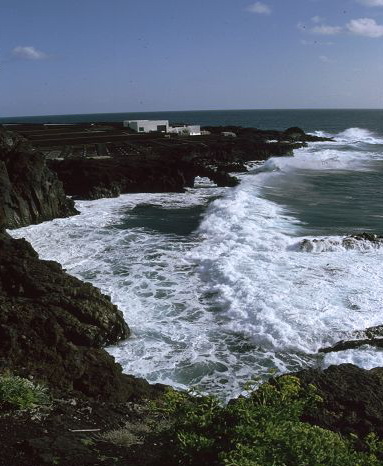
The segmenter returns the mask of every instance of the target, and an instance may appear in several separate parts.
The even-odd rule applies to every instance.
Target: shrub
[[[46,388],[27,379],[9,374],[4,374],[0,376],[0,403],[1,405],[15,409],[30,409],[40,405],[48,404],[49,398]]]
[[[274,381],[265,383],[256,390],[249,391],[249,396],[240,398],[223,407],[215,397],[193,397],[187,394],[173,391],[168,392],[161,404],[157,404],[155,409],[174,420],[172,426],[167,433],[169,442],[174,442],[173,459],[176,464],[242,466],[317,466],[321,465],[332,466],[374,466],[383,464],[377,457],[382,450],[382,443],[373,435],[366,441],[369,451],[361,452],[355,450],[352,438],[346,439],[339,434],[301,421],[302,414],[317,406],[321,401],[314,386],[302,387],[298,378],[291,376],[286,376]]]

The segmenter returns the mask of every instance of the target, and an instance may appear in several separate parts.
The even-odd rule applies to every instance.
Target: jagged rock
[[[376,338],[383,337],[383,325],[378,325],[380,326],[376,326],[370,327],[362,331],[366,336],[367,338],[371,339]],[[360,332],[356,332],[354,333],[358,333]]]
[[[373,243],[383,243],[383,237],[373,233],[363,232],[363,233],[351,235],[351,237],[357,240],[368,241],[372,242]]]
[[[314,384],[318,389],[319,395],[323,398],[323,402],[315,412],[306,415],[303,420],[344,434],[351,433],[357,434],[362,438],[370,432],[374,432],[383,438],[383,368],[377,368],[370,370],[362,369],[351,364],[342,364],[337,366],[330,366],[327,370],[310,369],[301,371],[295,374],[305,384]]]
[[[134,397],[149,396],[152,390],[148,382],[129,376],[122,375],[122,369],[107,352],[100,347],[113,343],[129,335],[129,330],[119,310],[110,302],[110,298],[101,294],[99,290],[92,286],[66,274],[58,263],[39,260],[38,255],[26,241],[12,239],[6,234],[0,234],[0,370],[8,370],[21,375],[35,378],[46,383],[54,390],[61,392],[79,392],[90,397],[101,397],[105,399],[124,400]]]
[[[115,197],[122,193],[139,192],[183,192],[186,186],[193,186],[195,176],[192,170],[185,170],[186,165],[175,161],[170,158],[166,160],[155,157],[131,157],[124,159],[84,160],[76,160],[50,161],[49,165],[63,183],[67,194],[83,199],[96,199],[102,197]]]
[[[338,342],[332,346],[319,349],[319,352],[326,353],[341,351],[349,349],[355,349],[365,345],[368,345],[376,347],[381,348],[383,347],[383,325],[379,325],[381,326],[377,326],[366,328],[368,329],[354,331],[350,333],[350,338],[346,340],[342,340]],[[356,339],[351,339],[354,337]]]
[[[325,353],[336,352],[351,349],[355,349],[365,345],[368,345],[380,348],[383,348],[383,338],[366,338],[368,339],[347,340],[343,340],[338,342],[330,347],[320,348],[318,352]]]
[[[19,227],[52,219],[58,217],[66,217],[78,213],[72,200],[66,197],[62,185],[57,178],[46,166],[43,156],[33,151],[26,141],[20,136],[12,132],[0,129],[0,228],[10,228]]]
[[[341,239],[328,237],[317,239],[303,239],[299,244],[299,250],[306,252],[327,252],[339,250],[341,248],[349,250],[368,250],[375,247],[377,249],[383,246],[383,237],[370,233],[362,233],[358,234],[350,235]]]

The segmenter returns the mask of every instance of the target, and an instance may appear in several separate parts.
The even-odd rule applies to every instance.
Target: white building
[[[128,127],[140,133],[159,132],[169,132],[169,120],[126,120],[122,123],[124,127]]]
[[[180,135],[191,136],[201,135],[201,132],[200,125],[180,125],[176,126],[173,126],[169,127],[169,133],[178,134]]]
[[[182,125],[170,126],[168,120],[126,120],[122,122],[124,127],[128,127],[139,133],[161,132],[189,136],[201,135],[200,125]]]

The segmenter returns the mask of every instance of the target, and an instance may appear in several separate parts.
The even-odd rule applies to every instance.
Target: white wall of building
[[[181,135],[188,135],[192,136],[197,135],[201,135],[201,132],[200,125],[186,125],[182,126],[170,127],[169,130],[170,133],[175,133]]]
[[[169,120],[126,120],[122,123],[124,127],[128,127],[139,133],[147,133],[155,131],[162,131],[168,133],[183,135],[188,135],[192,136],[197,135],[201,135],[200,125],[193,125],[173,126],[175,127],[169,126]]]
[[[169,128],[169,120],[126,120],[122,123],[124,127],[128,127],[140,133],[148,133],[154,131],[161,131],[168,132]]]

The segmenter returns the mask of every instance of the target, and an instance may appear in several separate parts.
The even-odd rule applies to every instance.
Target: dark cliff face
[[[101,294],[99,290],[92,286],[66,274],[58,263],[47,261],[42,261],[26,240],[16,240],[5,234],[0,234],[0,370],[7,369],[18,374],[34,377],[60,392],[80,392],[91,397],[102,397],[106,399],[128,399],[150,389],[146,382],[122,375],[121,368],[101,346],[115,342],[129,335],[129,328],[125,323],[121,313],[108,297]]]
[[[185,187],[193,186],[195,174],[193,168],[181,161],[175,161],[173,157],[163,158],[152,156],[146,157],[131,157],[124,159],[94,160],[90,159],[86,160],[70,159],[62,161],[50,161],[49,166],[57,175],[62,182],[66,193],[81,199],[95,199],[103,197],[114,197],[124,193],[147,192],[183,192]]]
[[[62,185],[55,174],[48,169],[42,156],[38,153],[33,151],[22,138],[14,133],[0,129],[0,228],[15,228],[52,219],[58,217],[66,217],[78,213],[74,207],[74,202],[66,197]]]

